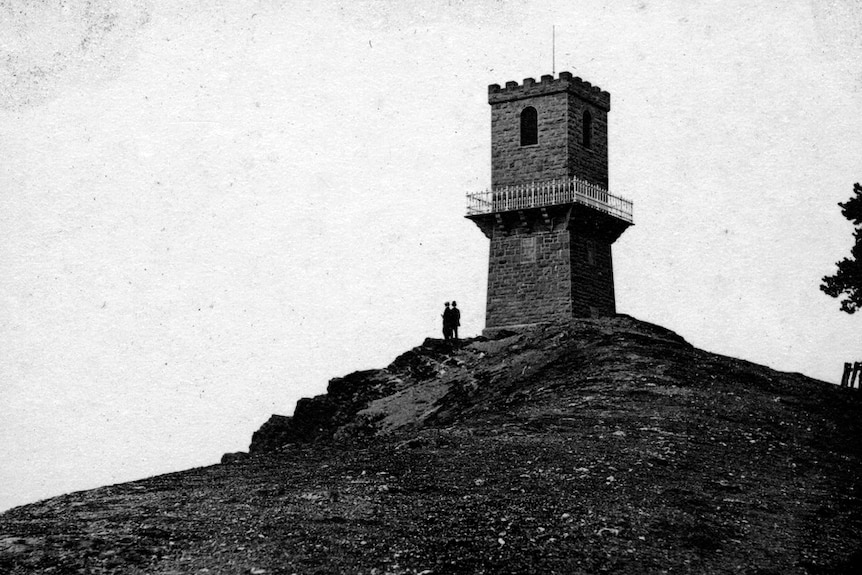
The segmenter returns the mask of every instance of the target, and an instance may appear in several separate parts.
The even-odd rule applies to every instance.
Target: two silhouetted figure
[[[444,340],[458,340],[458,328],[460,325],[460,311],[457,307],[457,302],[453,301],[452,300],[451,307],[449,302],[445,302],[445,308],[442,315],[443,321],[443,330]]]
[[[862,362],[848,363],[850,362],[844,364],[844,371],[841,383],[841,387],[850,387],[851,389],[855,387],[862,389]],[[858,377],[858,384],[855,383]]]

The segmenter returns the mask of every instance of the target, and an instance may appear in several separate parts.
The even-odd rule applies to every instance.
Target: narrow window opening
[[[583,138],[582,142],[584,147],[591,148],[592,130],[592,116],[588,109],[583,113]]]
[[[527,107],[521,112],[520,121],[520,146],[534,145],[538,143],[537,112],[535,108],[531,107]]]
[[[536,261],[536,237],[530,237],[528,238],[522,238],[521,243],[522,252],[521,263],[531,263]]]

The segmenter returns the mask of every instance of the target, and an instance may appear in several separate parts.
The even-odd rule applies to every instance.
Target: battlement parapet
[[[557,80],[551,75],[543,75],[538,83],[534,78],[525,78],[521,84],[515,81],[508,81],[503,88],[498,84],[491,84],[488,88],[488,98],[489,104],[494,104],[537,96],[563,92],[572,93],[606,111],[610,111],[610,94],[598,87],[573,75],[569,72],[560,72]]]

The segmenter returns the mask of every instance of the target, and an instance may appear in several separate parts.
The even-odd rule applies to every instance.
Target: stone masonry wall
[[[610,94],[566,72],[560,72],[558,80],[549,75],[542,76],[540,83],[528,77],[522,84],[508,81],[503,89],[497,84],[489,86],[488,100],[492,108],[492,186],[508,185],[575,176],[606,186],[608,182],[608,155],[607,114],[610,109]],[[520,146],[520,113],[528,106],[537,109],[538,144]],[[583,114],[588,108],[592,116],[592,139],[590,148],[583,147]]]
[[[515,215],[497,214],[495,223],[482,229],[491,236],[486,323],[487,328],[543,322],[563,318],[609,315],[615,313],[611,244],[595,227],[584,227],[583,220],[554,219],[536,210],[524,210]],[[558,79],[544,75],[539,83],[529,78],[520,83],[508,81],[503,89],[497,84],[489,86],[489,103],[492,109],[492,183],[494,187],[576,176],[608,188],[608,113],[610,109],[610,94],[566,72],[561,72]],[[537,145],[520,146],[521,113],[529,105],[537,110]],[[589,109],[592,119],[590,147],[584,146],[584,111]]]
[[[527,231],[522,228],[504,230],[497,228],[491,238],[486,317],[486,327],[534,323],[572,316],[569,232],[564,229],[536,231]]]
[[[492,186],[509,185],[556,178],[564,178],[568,175],[569,167],[567,144],[567,102],[568,96],[564,92],[540,97],[523,99],[497,104],[492,107]],[[538,143],[534,145],[520,146],[520,113],[529,105],[537,110]]]
[[[581,235],[574,230],[571,234],[571,254],[572,312],[575,317],[588,317],[612,315],[616,312],[613,273],[611,244],[601,240]]]
[[[576,176],[598,185],[608,188],[608,133],[607,112],[571,94],[568,103],[568,164],[567,168],[569,176]],[[592,116],[592,133],[591,146],[587,148],[583,146],[583,135],[584,127],[583,116],[587,109]]]

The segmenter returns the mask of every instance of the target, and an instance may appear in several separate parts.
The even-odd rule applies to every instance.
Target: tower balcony
[[[472,219],[481,216],[500,213],[555,206],[576,204],[588,207],[623,221],[627,224],[633,224],[633,206],[630,200],[609,193],[607,189],[573,176],[569,179],[557,179],[518,185],[498,186],[485,191],[467,194],[467,217]]]

